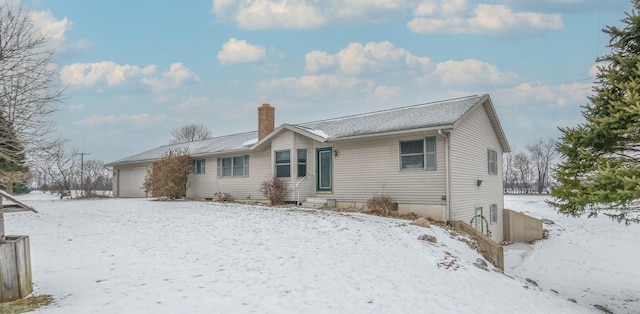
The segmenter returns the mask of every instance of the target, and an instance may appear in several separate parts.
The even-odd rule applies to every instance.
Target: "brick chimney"
[[[269,104],[264,104],[258,108],[258,140],[260,140],[266,136],[274,130],[274,116],[275,108],[270,106]]]

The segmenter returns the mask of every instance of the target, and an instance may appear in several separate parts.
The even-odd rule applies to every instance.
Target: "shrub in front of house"
[[[395,201],[392,197],[384,194],[376,194],[368,200],[367,200],[365,212],[370,213],[387,216],[393,216],[397,215],[398,211],[396,206]]]
[[[274,177],[269,178],[262,182],[260,190],[263,195],[269,200],[271,205],[279,205],[284,204],[286,195],[287,189],[286,183],[284,179],[280,177],[272,176]]]
[[[152,168],[147,174],[144,184],[144,189],[154,197],[165,197],[171,199],[178,199],[186,196],[188,177],[192,170],[192,162],[186,150],[171,150],[164,154],[158,162],[153,164]]]

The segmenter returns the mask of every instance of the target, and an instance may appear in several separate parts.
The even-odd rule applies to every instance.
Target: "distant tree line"
[[[505,193],[525,194],[538,193],[548,193],[552,183],[550,179],[552,167],[557,160],[556,142],[552,138],[545,141],[540,140],[527,144],[523,150],[517,150],[503,155],[503,185]]]
[[[112,189],[112,171],[106,168],[101,160],[83,160],[79,153],[65,151],[65,147],[61,145],[48,152],[48,157],[37,164],[31,172],[32,184],[33,188],[40,190],[59,194],[61,198],[65,196],[82,198],[87,197],[96,197],[109,195]]]

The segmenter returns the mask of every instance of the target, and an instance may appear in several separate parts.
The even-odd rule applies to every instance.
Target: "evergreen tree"
[[[640,0],[632,0],[633,10],[623,19],[624,27],[607,26],[603,31],[610,36],[611,53],[598,60],[603,62],[596,77],[596,84],[593,95],[589,97],[590,103],[583,107],[583,115],[586,121],[573,128],[561,128],[562,136],[557,148],[563,158],[561,163],[556,167],[554,175],[558,183],[552,190],[553,200],[548,202],[562,213],[577,216],[586,212],[591,217],[603,210],[612,210],[603,213],[612,218],[626,223],[639,222],[640,196],[640,17],[637,13],[640,9]]]
[[[18,139],[11,123],[6,120],[0,111],[0,187],[12,194],[14,193],[14,186],[23,185],[28,181],[29,169],[26,165],[24,150],[22,145]]]

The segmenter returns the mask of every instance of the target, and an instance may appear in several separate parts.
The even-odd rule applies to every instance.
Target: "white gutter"
[[[447,224],[449,224],[452,218],[451,203],[451,191],[450,186],[451,182],[450,177],[450,139],[449,134],[442,132],[442,129],[438,129],[438,135],[445,137],[445,188],[446,220]]]
[[[453,129],[453,125],[440,125],[442,126],[422,128],[394,131],[374,133],[359,135],[348,136],[336,138],[330,138],[325,141],[328,142],[336,142],[340,141],[372,137],[389,136],[412,133],[421,132],[436,131],[441,132],[444,128],[444,130]]]

